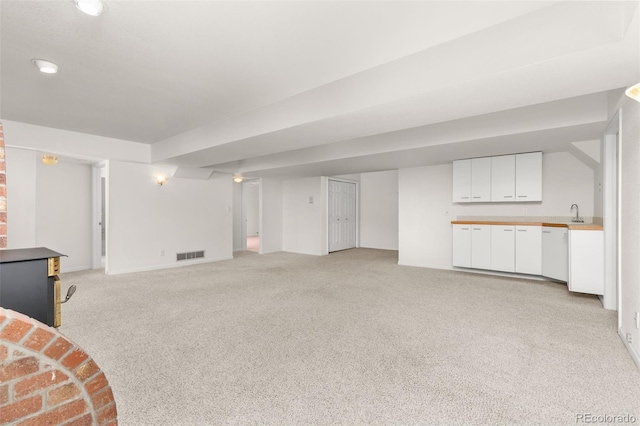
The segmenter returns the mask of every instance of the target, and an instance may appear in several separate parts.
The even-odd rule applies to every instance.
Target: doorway
[[[107,231],[108,223],[107,213],[108,195],[108,171],[106,162],[101,162],[93,165],[92,171],[93,187],[93,214],[92,212],[93,222],[92,230],[93,236],[93,246],[92,269],[104,269],[106,264],[106,258],[108,254],[108,246],[107,241],[108,235]]]
[[[332,252],[356,247],[357,243],[357,184],[352,182],[330,179],[328,181],[328,251]]]
[[[254,181],[246,181],[243,183],[244,215],[244,232],[246,244],[246,250],[258,253],[260,252],[260,222],[259,218],[260,192],[259,180]]]

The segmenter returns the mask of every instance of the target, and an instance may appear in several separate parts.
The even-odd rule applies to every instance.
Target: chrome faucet
[[[573,210],[575,206],[576,212],[576,216],[572,220],[573,223],[584,223],[584,220],[579,218],[579,208],[577,204],[572,204],[570,208],[570,211],[574,211]]]

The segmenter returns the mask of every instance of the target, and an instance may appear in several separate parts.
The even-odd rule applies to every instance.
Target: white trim
[[[625,334],[622,330],[623,329],[618,329],[618,334],[637,366],[640,370],[640,355],[636,350],[626,339]]]
[[[196,265],[198,264],[209,263],[226,260],[232,260],[234,256],[226,256],[218,258],[198,260],[186,261],[181,261],[177,263],[144,267],[133,268],[118,270],[115,271],[111,270],[106,275],[116,275],[128,273],[141,272],[145,272],[166,269],[179,267]]]
[[[67,268],[61,269],[61,274],[79,271],[97,269],[92,267],[91,265],[85,265],[83,266],[78,266]]]
[[[269,251],[265,251],[258,254],[267,254],[280,253],[284,251],[281,250],[273,250]]]

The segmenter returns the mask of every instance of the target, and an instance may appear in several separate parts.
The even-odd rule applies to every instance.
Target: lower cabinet
[[[479,269],[491,269],[491,225],[471,225],[471,267]]]
[[[453,266],[464,267],[471,268],[471,225],[458,225],[456,223],[453,227],[453,234],[452,247],[453,245],[452,262]]]
[[[515,226],[509,226],[491,225],[491,244],[490,251],[491,265],[490,269],[493,270],[507,272],[515,272],[515,261],[516,257],[515,250]]]
[[[515,226],[515,272],[519,273],[535,275],[542,275],[542,228],[539,226]]]
[[[568,279],[568,229],[563,227],[542,227],[542,274],[543,276],[566,282]]]
[[[568,258],[568,278],[567,282],[569,291],[600,295],[604,294],[604,240],[602,231],[592,230],[570,230],[568,237],[569,241]]]

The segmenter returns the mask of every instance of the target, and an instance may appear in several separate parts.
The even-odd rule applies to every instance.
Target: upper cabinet
[[[465,160],[458,160],[453,162],[453,202],[471,202],[471,159],[467,159]]]
[[[516,164],[515,155],[502,156],[490,157],[491,163],[491,202],[512,202],[515,200],[516,184]]]
[[[516,176],[516,201],[542,201],[542,152],[532,152],[534,153],[518,154],[515,156]]]
[[[458,160],[453,162],[453,202],[461,203],[472,202],[519,202],[542,201],[542,152],[519,154]]]

